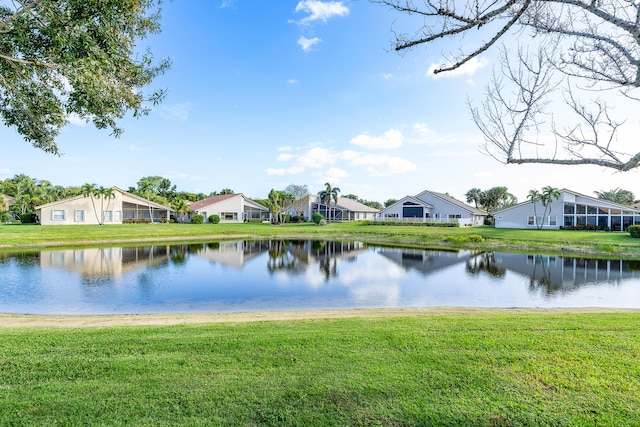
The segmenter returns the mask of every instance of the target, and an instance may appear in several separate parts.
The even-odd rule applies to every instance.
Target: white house
[[[322,202],[318,195],[310,195],[297,201],[291,206],[285,209],[286,213],[292,216],[303,216],[309,222],[314,212],[319,212],[329,221],[346,221],[369,220],[374,219],[379,211],[378,209],[370,207],[351,199],[343,197],[339,197],[336,205],[332,200],[330,206]]]
[[[395,203],[380,211],[378,219],[388,221],[419,222],[456,222],[463,226],[478,226],[483,225],[487,216],[486,212],[464,203],[446,194],[426,190],[415,196],[406,196]]]
[[[549,208],[544,215],[545,208],[540,201],[535,204],[528,201],[495,212],[495,228],[517,228],[572,229],[626,231],[630,225],[640,224],[640,210],[630,207],[584,195],[562,188],[560,198],[549,204]]]
[[[257,220],[269,220],[269,209],[266,207],[240,194],[229,194],[212,196],[189,204],[191,211],[189,218],[194,215],[198,214],[204,216],[206,223],[210,215],[219,215],[221,222],[244,222],[252,219]]]
[[[168,221],[172,212],[171,208],[127,192],[117,187],[113,187],[114,197],[109,199],[98,197],[87,197],[80,195],[35,207],[41,225],[97,224],[119,224],[137,220],[157,222]]]

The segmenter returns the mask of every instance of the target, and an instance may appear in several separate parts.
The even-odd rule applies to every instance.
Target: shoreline
[[[128,314],[88,315],[44,315],[0,313],[0,328],[65,327],[105,327],[128,326],[162,326],[216,323],[241,323],[267,321],[292,321],[326,319],[363,318],[398,317],[412,317],[428,315],[460,315],[483,314],[583,314],[606,313],[640,313],[640,309],[606,308],[596,307],[574,308],[482,308],[460,307],[430,307],[426,308],[391,308],[295,311],[253,312],[209,313]]]

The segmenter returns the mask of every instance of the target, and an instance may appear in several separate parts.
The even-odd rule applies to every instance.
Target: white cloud
[[[295,157],[293,154],[287,153],[282,153],[278,155],[277,160],[280,161],[288,161],[294,158]]]
[[[336,154],[332,150],[324,149],[319,147],[315,147],[304,153],[297,158],[297,163],[303,167],[320,168],[324,167],[329,164],[334,164],[336,160]]]
[[[411,161],[398,157],[394,157],[386,155],[378,155],[366,154],[352,160],[350,164],[365,166],[367,171],[372,175],[383,176],[403,174],[417,169],[417,166]]]
[[[383,78],[386,80],[392,79],[393,75],[392,73],[383,73]]]
[[[278,148],[278,151],[292,151],[292,147],[290,146],[282,146]]]
[[[403,142],[403,136],[401,132],[395,129],[390,129],[381,136],[371,136],[367,134],[361,134],[352,139],[349,143],[371,149],[393,149],[402,146]]]
[[[309,39],[303,36],[301,36],[298,41],[298,44],[302,47],[303,51],[307,52],[310,51],[313,46],[321,42],[322,41],[320,38],[316,37]]]
[[[318,177],[317,182],[320,184],[324,184],[325,182],[329,182],[333,185],[339,184],[342,180],[349,177],[350,175],[346,170],[335,167],[331,167],[326,171],[319,172],[314,175]]]
[[[269,175],[285,175],[298,174],[304,172],[304,167],[294,166],[293,167],[287,168],[268,168],[264,171]]]
[[[72,114],[67,115],[66,120],[71,124],[79,126],[86,126],[89,120],[81,118],[78,114],[74,113],[70,113]]]
[[[178,103],[171,105],[163,105],[159,112],[162,117],[167,120],[174,121],[180,121],[184,122],[188,119],[189,111],[191,108],[191,103]]]
[[[296,79],[289,79],[287,82],[292,85],[294,85],[298,83],[299,81]]]
[[[437,74],[434,74],[435,69],[439,68],[442,64],[431,64],[426,74],[431,76],[435,79],[444,78],[465,76],[469,77],[474,75],[477,71],[489,65],[489,60],[483,57],[482,58],[474,57],[461,66],[454,70]]]
[[[349,9],[340,2],[331,1],[327,2],[316,0],[303,0],[298,3],[295,9],[295,13],[302,12],[310,13],[308,16],[299,21],[300,24],[306,24],[318,20],[325,22],[330,18],[334,16],[344,16],[349,14]]]

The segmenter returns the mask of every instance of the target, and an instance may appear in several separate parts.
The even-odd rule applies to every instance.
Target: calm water
[[[121,248],[92,248],[19,253],[0,253],[0,313],[73,314],[266,311],[394,307],[464,306],[471,307],[595,307],[640,308],[640,261],[574,259],[565,257],[465,251],[449,252],[376,247],[354,242],[277,241],[234,241],[219,243]]]

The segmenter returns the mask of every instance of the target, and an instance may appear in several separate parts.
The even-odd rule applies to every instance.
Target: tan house
[[[127,192],[117,187],[113,187],[114,197],[109,199],[100,197],[86,197],[82,195],[42,205],[36,207],[36,213],[41,225],[94,224],[119,224],[141,220],[145,221],[158,222],[168,221],[173,212],[171,208],[157,203],[147,201],[146,199]]]

